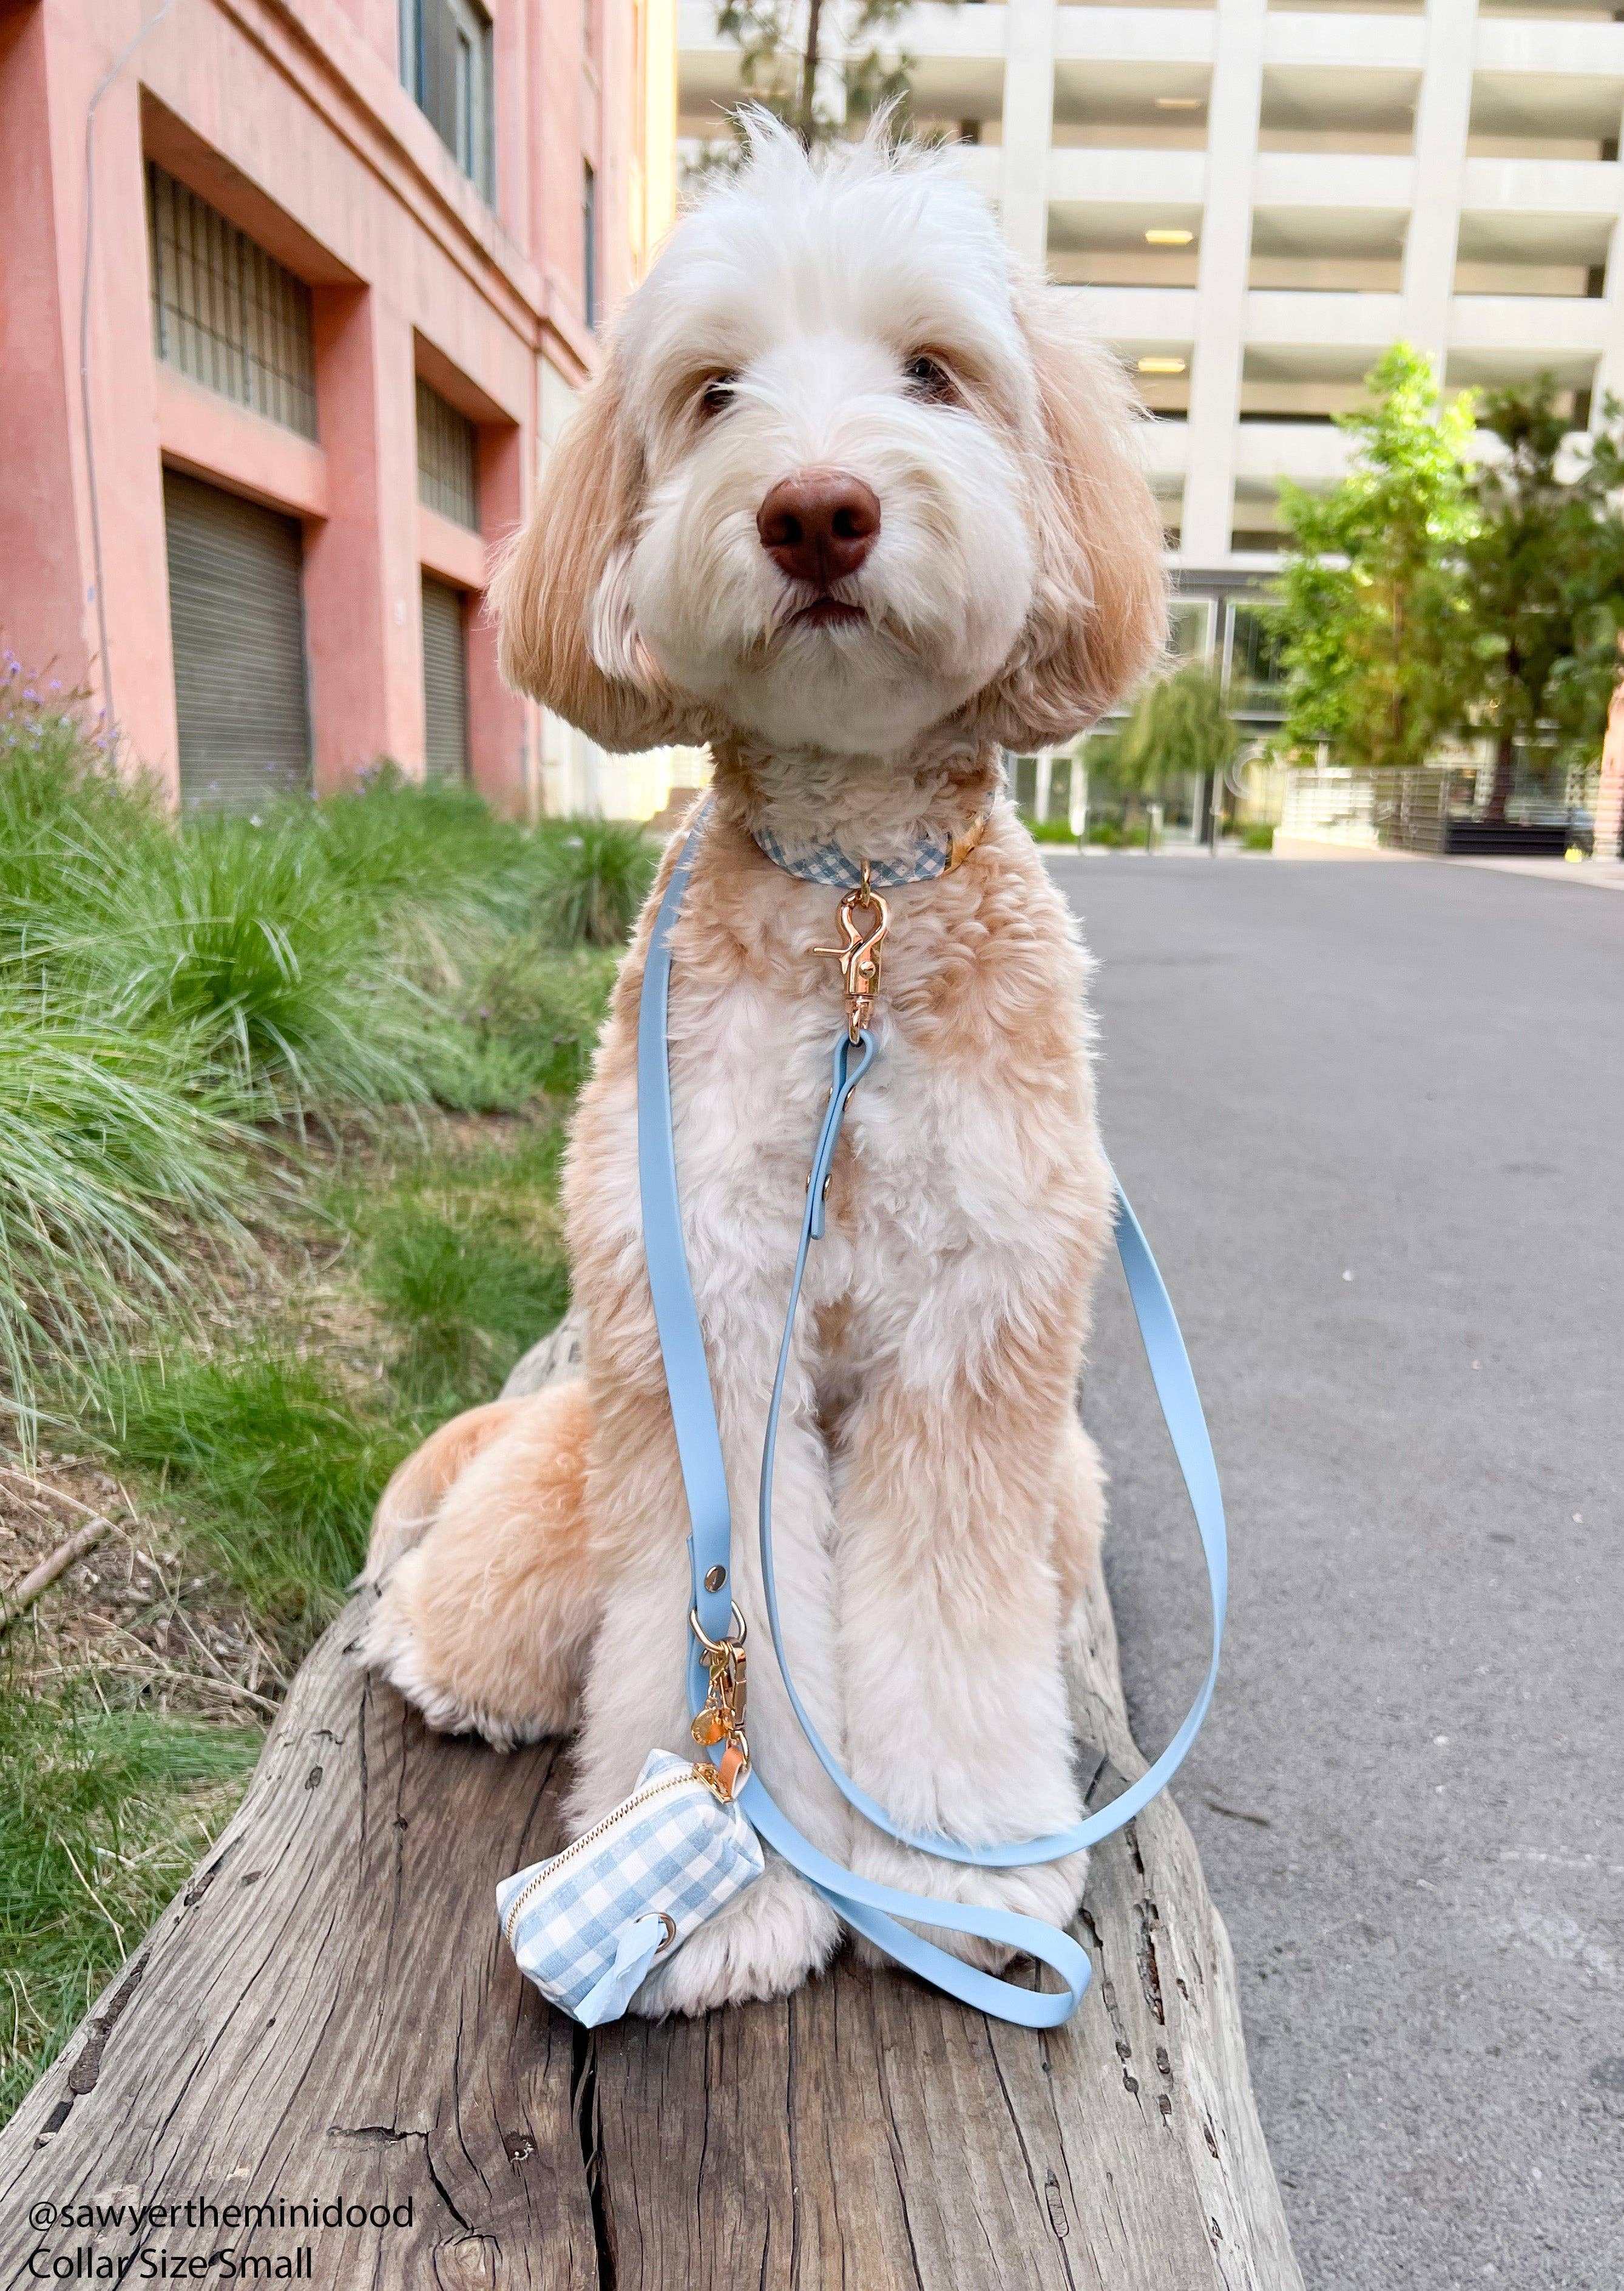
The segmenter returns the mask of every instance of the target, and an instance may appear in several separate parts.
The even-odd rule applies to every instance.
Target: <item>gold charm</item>
[[[697,1746],[708,1748],[742,1733],[746,1693],[746,1659],[742,1643],[724,1641],[704,1650],[703,1659],[710,1678],[706,1704],[692,1722],[691,1735]]]

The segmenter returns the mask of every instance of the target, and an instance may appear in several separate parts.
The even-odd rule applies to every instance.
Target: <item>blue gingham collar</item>
[[[981,815],[966,833],[956,838],[944,833],[920,838],[908,856],[869,863],[867,880],[872,888],[883,890],[939,878],[958,865],[980,843],[989,822],[990,813]],[[859,889],[864,881],[864,862],[852,857],[839,843],[832,840],[791,856],[770,830],[762,827],[752,831],[754,840],[765,856],[781,870],[799,879],[845,892]]]

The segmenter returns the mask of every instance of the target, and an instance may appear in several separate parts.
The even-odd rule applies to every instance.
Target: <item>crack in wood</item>
[[[92,2093],[99,2081],[108,2042],[143,1981],[148,1959],[144,1949],[124,1975],[106,2010],[92,2022],[91,2036],[77,2056],[67,2079],[67,2090],[76,2098]]]
[[[601,2125],[595,2031],[573,2024],[572,2029],[572,2075],[571,2101],[591,2215],[599,2291],[615,2291],[617,2271],[610,2210],[603,2168]]]

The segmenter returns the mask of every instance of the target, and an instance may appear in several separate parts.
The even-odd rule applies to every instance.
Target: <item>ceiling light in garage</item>
[[[1144,375],[1161,376],[1182,374],[1187,369],[1187,361],[1182,358],[1165,356],[1141,357],[1137,362],[1137,371]]]
[[[1183,246],[1191,244],[1195,236],[1193,230],[1179,228],[1155,228],[1145,230],[1144,237],[1146,243],[1153,245],[1170,246]]]
[[[1161,95],[1155,98],[1156,108],[1166,110],[1196,110],[1202,108],[1204,100],[1197,96]]]

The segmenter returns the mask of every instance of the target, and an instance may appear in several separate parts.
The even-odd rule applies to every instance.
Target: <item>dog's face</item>
[[[803,165],[778,163],[695,213],[629,308],[621,342],[628,404],[647,477],[644,510],[598,607],[604,650],[642,639],[666,678],[776,746],[830,745],[831,735],[865,753],[896,751],[988,684],[1010,653],[1031,606],[1036,568],[1020,446],[1039,423],[1031,362],[1015,318],[1004,257],[986,206],[944,173],[869,172],[811,183]]]
[[[684,221],[621,318],[606,365],[552,459],[537,515],[500,581],[504,663],[511,677],[612,747],[703,735],[716,719],[773,747],[900,756],[929,727],[957,715],[1021,745],[1065,737],[1101,711],[1163,638],[1158,519],[1125,445],[1129,392],[1118,367],[1061,326],[1055,299],[1015,276],[988,209],[941,161],[863,147],[812,166],[787,136],[763,129],[744,174]]]

